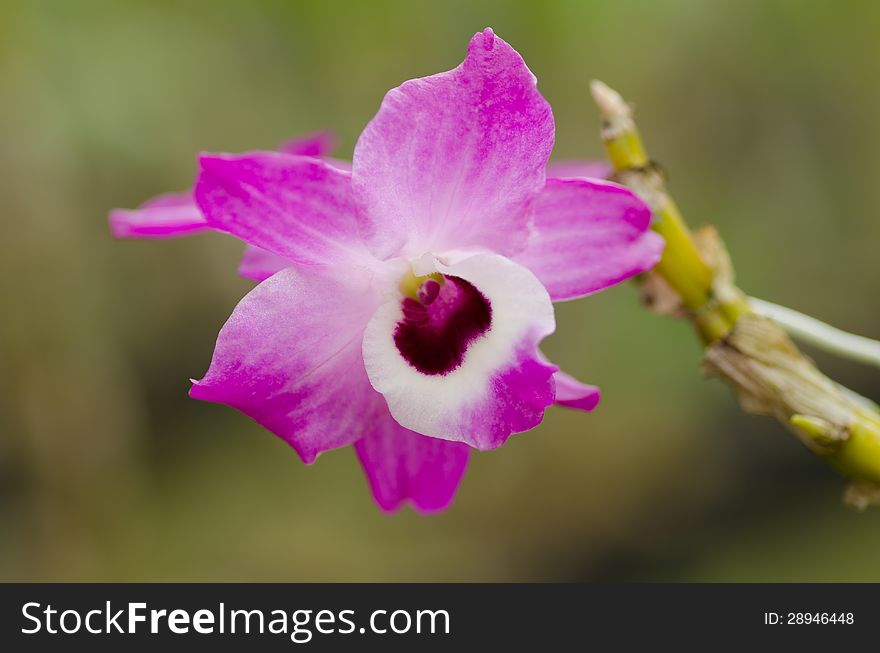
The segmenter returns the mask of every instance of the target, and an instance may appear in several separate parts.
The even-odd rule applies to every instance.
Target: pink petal
[[[264,281],[279,271],[292,265],[291,261],[261,248],[251,245],[246,245],[245,250],[239,265],[238,271],[240,275],[258,282]]]
[[[194,201],[192,191],[161,195],[146,202],[140,208],[133,210],[118,209],[111,212],[109,218],[111,232],[115,238],[168,238],[189,235],[206,231],[209,227]]]
[[[366,224],[359,219],[351,188],[351,176],[318,159],[271,152],[256,152],[243,155],[204,155],[200,157],[200,171],[195,190],[196,199],[209,225],[219,230],[228,232],[246,242],[300,264],[331,264],[368,256],[361,236]]]
[[[419,261],[421,276],[438,272],[446,277],[446,287],[462,279],[483,299],[475,302],[473,292],[462,295],[463,305],[447,305],[443,297],[434,301],[441,313],[414,316],[406,298],[391,298],[376,311],[366,329],[364,339],[364,360],[372,386],[384,395],[392,415],[401,425],[420,434],[466,443],[480,450],[501,446],[512,433],[523,432],[537,425],[555,398],[553,375],[557,368],[537,357],[536,344],[555,329],[553,308],[546,291],[530,271],[499,255],[478,254],[447,265],[435,260],[429,264]],[[401,329],[416,331],[420,328],[436,332],[421,340],[408,336],[403,344],[400,339]],[[429,349],[447,354],[438,359]],[[487,326],[484,319],[487,308],[491,319]],[[460,311],[474,311],[474,316]],[[419,353],[418,346],[428,349]]]
[[[433,512],[445,509],[450,504],[466,468],[470,450],[467,445],[423,436],[400,426],[387,412],[364,437],[355,443],[355,448],[369,482],[375,500],[382,509],[389,512],[397,509],[408,499],[420,512]]]
[[[333,133],[326,131],[319,131],[302,137],[285,141],[279,146],[279,151],[283,153],[297,155],[317,157],[322,157],[331,153],[336,147],[336,139]]]
[[[210,229],[196,204],[191,189],[183,192],[161,195],[147,202],[135,210],[118,209],[111,212],[109,217],[111,232],[116,238],[166,238],[190,235],[206,231]],[[334,136],[328,132],[320,132],[300,138],[287,141],[281,146],[282,151],[293,154],[319,157],[329,154],[334,144]],[[344,161],[335,166],[344,169],[348,164]]]
[[[601,399],[601,393],[598,387],[584,384],[559,369],[554,375],[556,386],[556,399],[555,403],[566,407],[590,412],[595,409]]]
[[[586,161],[573,160],[569,161],[554,161],[547,164],[546,173],[547,178],[584,178],[607,179],[613,171],[612,167],[606,163],[601,161]]]
[[[527,267],[540,279],[554,301],[573,299],[601,290],[649,269],[659,260],[664,244],[662,238],[650,230],[651,213],[647,206],[629,190],[614,183],[581,179],[548,179],[535,204],[535,231],[526,249],[514,257],[517,262]]]
[[[553,376],[555,384],[555,404],[564,406],[569,408],[582,410],[586,412],[592,412],[599,403],[601,396],[600,389],[596,386],[584,384],[561,370],[554,366],[556,370]],[[543,353],[539,350],[536,357],[545,365],[553,365]]]
[[[536,89],[536,80],[516,51],[488,29],[472,38],[465,61],[452,71],[406,82],[386,95],[378,113],[362,133],[354,152],[353,185],[377,224],[376,242],[380,255],[391,255],[402,246],[406,255],[419,255],[425,252],[481,245],[503,254],[521,250],[528,236],[529,203],[543,185],[545,165],[553,144],[554,125],[551,108]]]
[[[346,171],[351,172],[351,162],[328,156],[336,147],[336,139],[334,134],[328,131],[324,131],[308,135],[304,137],[283,142],[279,148],[282,153],[316,157],[321,158],[334,167]]]
[[[258,247],[251,245],[246,245],[245,251],[239,266],[239,274],[245,277],[258,282],[265,280],[280,270],[291,265],[289,260]],[[336,140],[334,134],[328,131],[321,131],[298,138],[285,141],[280,145],[279,149],[282,153],[306,156],[325,157],[336,148]],[[333,159],[325,159],[335,167],[344,170],[350,170],[350,163]]]
[[[330,131],[320,131],[295,139],[287,140],[280,145],[279,151],[283,153],[321,158],[334,167],[347,172],[351,172],[351,162],[328,156],[337,148],[336,136]]]
[[[533,354],[537,346],[537,338],[522,341],[506,367],[490,378],[490,393],[470,404],[459,419],[465,434],[464,441],[480,449],[492,449],[502,445],[511,434],[527,431],[537,426],[543,419],[545,409],[555,401],[554,375],[555,367],[546,365]]]
[[[352,443],[364,434],[366,425],[388,412],[382,397],[371,388],[365,372],[361,350],[363,328],[381,298],[368,284],[369,276],[356,271],[344,281],[327,276],[324,268],[287,268],[260,284],[240,302],[219,334],[210,368],[203,379],[195,382],[189,394],[194,398],[227,404],[246,414],[289,443],[308,464],[321,452]]]

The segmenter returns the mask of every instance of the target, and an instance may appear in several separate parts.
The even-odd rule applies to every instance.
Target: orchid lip
[[[422,280],[415,293],[415,298],[406,295],[401,302],[403,317],[396,325],[393,338],[398,351],[408,364],[425,375],[446,375],[461,366],[470,345],[490,329],[492,322],[492,309],[489,300],[471,283],[461,278],[447,275],[432,275]]]

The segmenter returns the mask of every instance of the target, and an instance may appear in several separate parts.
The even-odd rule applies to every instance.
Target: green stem
[[[603,138],[609,158],[621,181],[635,190],[651,206],[654,216],[652,228],[665,239],[666,245],[660,261],[655,269],[681,298],[682,303],[694,316],[694,323],[706,343],[721,339],[730,329],[739,315],[750,312],[748,304],[738,296],[723,302],[715,301],[712,269],[701,257],[695,241],[676,204],[666,191],[662,176],[649,159],[629,107],[618,94],[600,81],[596,80],[591,83],[591,91],[603,117]]]
[[[661,260],[651,273],[659,275],[674,292],[704,342],[707,369],[725,379],[738,394],[742,407],[749,412],[773,416],[793,431],[812,451],[825,458],[833,467],[853,480],[846,496],[849,502],[859,507],[880,501],[880,415],[874,406],[826,377],[802,354],[777,324],[755,313],[755,305],[733,284],[733,271],[719,239],[711,263],[704,260],[699,246],[669,194],[662,174],[650,160],[632,116],[632,110],[616,92],[597,80],[590,87],[603,119],[602,137],[617,180],[633,189],[653,210],[652,228],[665,239],[666,245]],[[816,322],[805,322],[806,315],[795,321],[803,334],[808,334],[841,353],[857,354],[876,363],[880,358],[878,343],[840,332]]]

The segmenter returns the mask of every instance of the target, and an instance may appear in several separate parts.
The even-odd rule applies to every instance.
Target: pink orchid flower
[[[392,511],[407,501],[424,513],[448,506],[464,472],[471,449],[490,450],[541,422],[545,409],[555,403],[589,412],[599,401],[599,390],[559,371],[538,351],[540,341],[556,329],[552,303],[589,295],[651,268],[658,260],[664,243],[649,230],[650,211],[624,187],[583,174],[606,175],[606,168],[569,164],[559,177],[548,176],[547,161],[555,138],[552,112],[520,55],[488,28],[472,38],[465,61],[453,71],[409,81],[389,92],[356,144],[351,170],[318,157],[326,148],[202,156],[195,190],[167,203],[160,198],[133,212],[113,212],[113,233],[123,236],[168,236],[213,229],[232,234],[248,244],[241,273],[262,282],[240,302],[220,332],[208,373],[191,388],[191,397],[234,406],[289,443],[307,464],[323,451],[354,444],[378,505]]]

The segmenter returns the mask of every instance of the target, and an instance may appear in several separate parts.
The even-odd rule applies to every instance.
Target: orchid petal
[[[191,235],[211,230],[196,203],[191,189],[183,192],[161,195],[148,201],[136,210],[117,209],[111,212],[109,218],[111,233],[118,238],[170,238]],[[282,144],[281,149],[285,153],[317,157],[327,155],[332,149],[336,140],[330,132],[319,132],[296,139],[289,140]],[[335,166],[345,170],[351,166],[345,162],[338,162]]]
[[[367,252],[361,237],[367,224],[359,218],[351,191],[351,175],[318,159],[271,152],[257,152],[243,155],[203,155],[200,159],[200,171],[195,190],[196,199],[209,225],[298,264],[337,264],[367,258]]]
[[[559,369],[554,375],[556,387],[556,394],[555,403],[559,405],[588,412],[592,412],[599,403],[601,396],[600,389],[596,386],[584,384]]]
[[[429,251],[481,246],[506,255],[522,249],[528,237],[529,203],[544,183],[544,170],[553,142],[554,126],[551,108],[537,90],[536,79],[517,52],[488,29],[473,37],[463,64],[451,71],[407,82],[387,93],[375,118],[366,127],[354,149],[353,186],[376,223],[375,249],[381,257],[401,252],[415,257]]]
[[[456,306],[440,306],[442,320],[449,316],[459,321],[441,325],[450,341],[438,343],[435,351],[432,339],[424,340],[423,360],[404,347],[413,341],[400,339],[401,329],[413,327],[406,318],[407,301],[396,298],[381,306],[369,322],[364,337],[364,360],[372,386],[384,395],[392,415],[403,426],[418,433],[454,441],[465,442],[479,449],[492,449],[504,443],[510,434],[527,430],[541,422],[545,408],[554,402],[553,366],[545,364],[537,355],[537,343],[556,328],[550,297],[533,274],[525,268],[499,255],[479,254],[455,262],[421,261],[415,274],[441,273],[447,286],[458,286],[462,307],[471,312],[455,317]],[[490,312],[490,322],[485,321],[486,307]]]
[[[556,391],[555,398],[555,404],[592,413],[601,399],[601,390],[596,386],[584,384],[570,375],[557,368],[554,377]],[[553,365],[539,349],[537,355],[539,360],[546,365]]]
[[[336,137],[331,131],[320,131],[282,142],[279,147],[279,151],[286,154],[317,157],[323,157],[336,149]]]
[[[377,504],[385,511],[394,511],[408,499],[419,512],[434,512],[446,508],[451,501],[467,466],[470,448],[463,443],[447,441],[418,434],[402,427],[386,412],[385,416],[376,422],[372,429],[354,445]]]
[[[160,239],[190,235],[210,230],[205,219],[195,203],[191,191],[161,195],[148,201],[136,210],[117,209],[111,212],[109,218],[111,232],[115,238],[151,238]]]
[[[279,151],[283,153],[321,158],[334,167],[347,172],[351,172],[351,162],[327,156],[336,149],[336,136],[330,131],[321,131],[299,138],[286,141],[280,145]]]
[[[632,191],[616,184],[597,180],[573,179],[548,179],[535,204],[535,230],[527,248],[513,259],[530,269],[546,288],[554,301],[573,299],[599,291],[649,269],[659,260],[664,244],[662,238],[650,230],[651,211]]]
[[[237,306],[219,334],[210,368],[203,379],[194,382],[190,392],[193,398],[226,404],[246,414],[289,443],[308,464],[321,452],[349,444],[362,436],[373,418],[388,413],[381,396],[372,389],[365,372],[361,351],[362,330],[380,300],[378,294],[370,288],[367,275],[357,274],[342,280],[327,275],[324,268],[287,268],[258,285]]]
[[[352,165],[348,162],[325,157],[336,148],[336,139],[334,133],[327,131],[320,131],[298,138],[285,141],[278,147],[281,153],[306,156],[321,157],[333,166],[342,170],[350,171]],[[291,261],[261,248],[250,245],[246,245],[244,254],[239,265],[239,274],[255,281],[260,282],[271,276],[280,270],[291,265]]]

